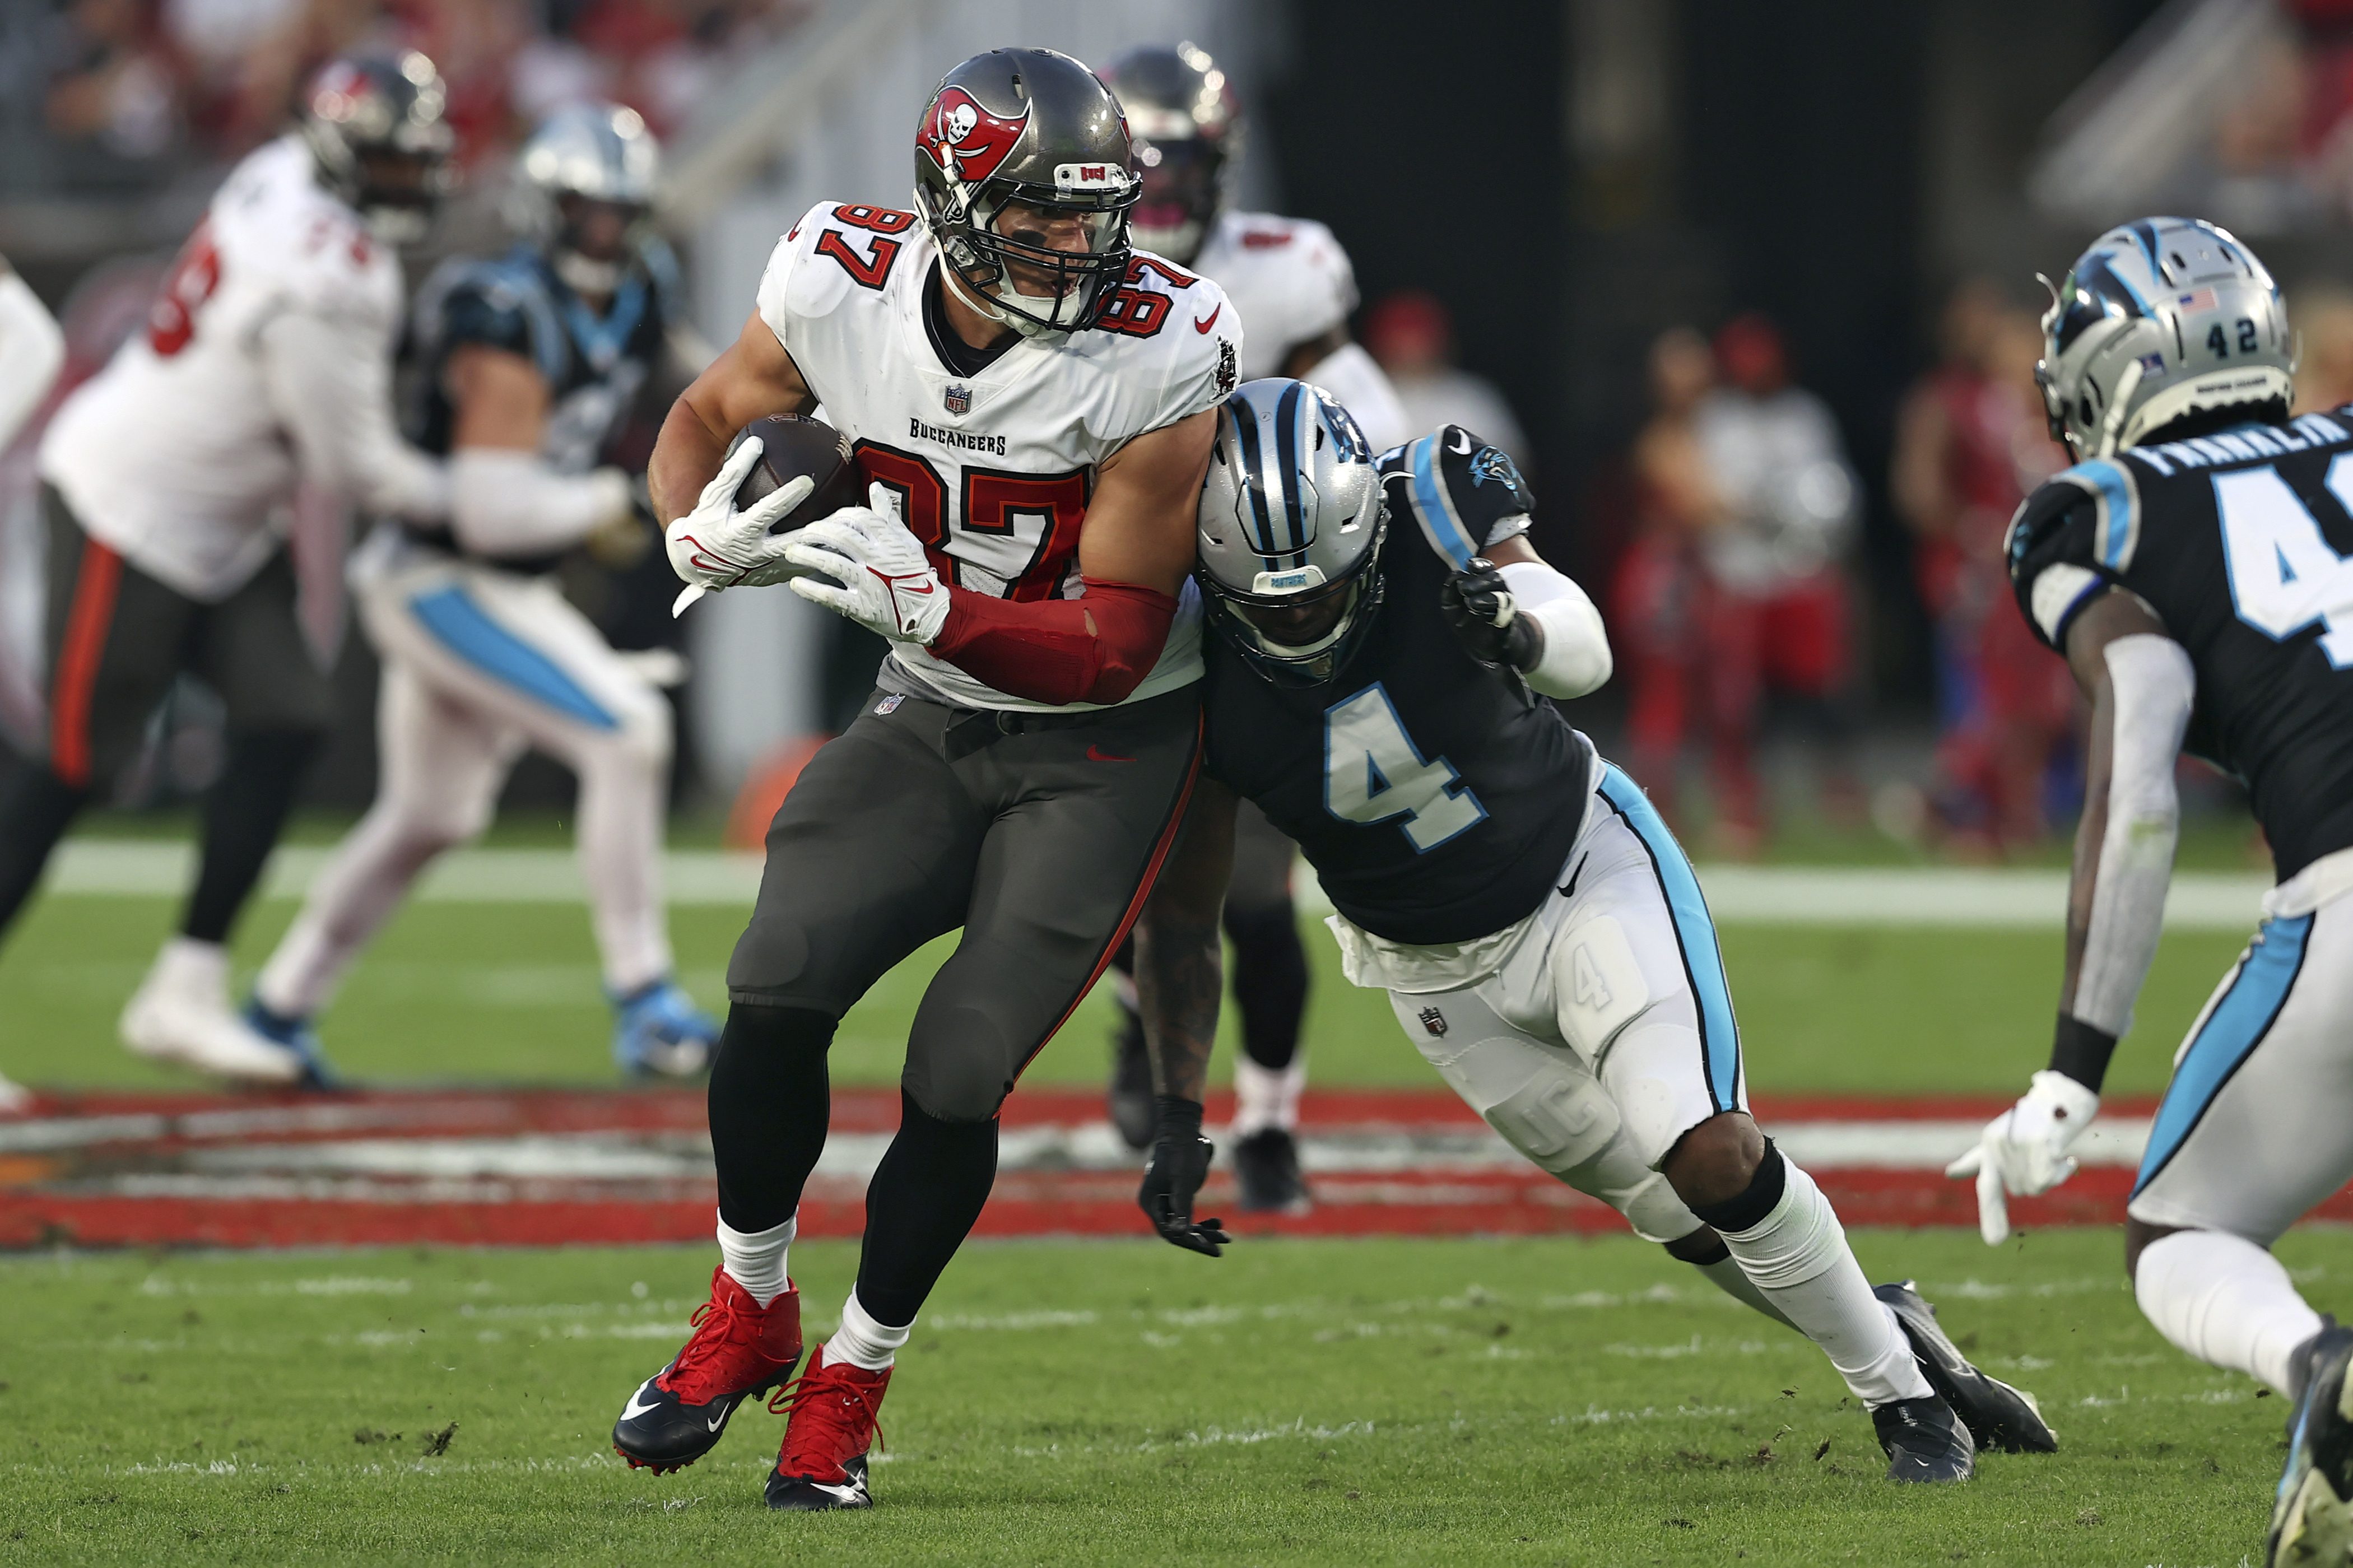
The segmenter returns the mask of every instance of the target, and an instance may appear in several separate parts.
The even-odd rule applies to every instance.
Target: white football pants
[[[1598,758],[1599,776],[1584,827],[1554,894],[1515,927],[1455,949],[1402,948],[1374,942],[1335,920],[1351,981],[1387,986],[1400,1026],[1445,1080],[1525,1156],[1573,1187],[1617,1206],[1644,1238],[1667,1243],[1700,1226],[1657,1170],[1683,1133],[1723,1111],[1747,1109],[1737,1034],[1712,923],[1688,864],[1637,785]]]
[[[281,1015],[308,1017],[324,1005],[358,954],[435,857],[478,836],[490,823],[505,777],[526,746],[538,749],[572,766],[580,780],[575,841],[607,989],[624,994],[668,973],[671,966],[659,862],[672,722],[668,700],[563,597],[554,581],[438,557],[412,558],[358,588],[356,604],[383,664],[378,715],[380,783],[377,800],[325,867],[257,984],[260,1001]]]

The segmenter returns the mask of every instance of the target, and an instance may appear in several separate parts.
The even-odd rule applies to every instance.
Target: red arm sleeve
[[[1079,599],[1014,602],[952,587],[949,615],[927,651],[1001,691],[1052,705],[1119,703],[1134,691],[1158,659],[1178,605],[1175,597],[1135,584],[1083,577],[1084,595]]]

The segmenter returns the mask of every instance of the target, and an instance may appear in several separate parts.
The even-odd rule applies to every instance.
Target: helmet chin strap
[[[969,284],[953,264],[944,264],[940,273],[968,306],[989,320],[1011,328],[1024,337],[1035,339],[1064,333],[1070,329],[1049,327],[1015,310],[1006,310],[997,298]],[[1058,310],[1061,301],[1053,298],[1030,296],[1011,289],[1009,277],[1003,283],[1006,297],[1024,306],[1050,314]]]
[[[599,261],[568,247],[557,248],[551,265],[557,277],[576,293],[609,296],[617,290],[622,276],[622,268],[617,262]]]

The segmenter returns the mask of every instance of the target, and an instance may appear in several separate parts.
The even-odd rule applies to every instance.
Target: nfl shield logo
[[[951,384],[944,392],[944,401],[946,412],[952,416],[962,416],[967,413],[971,405],[971,392],[969,388],[960,385]]]
[[[1443,1037],[1448,1031],[1448,1025],[1440,1010],[1435,1005],[1419,1010],[1419,1017],[1428,1033],[1433,1037]]]

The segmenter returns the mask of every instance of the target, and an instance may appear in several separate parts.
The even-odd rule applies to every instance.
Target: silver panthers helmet
[[[2284,419],[2291,405],[2295,353],[2280,292],[2264,266],[2237,238],[2205,220],[2158,216],[2113,228],[2075,261],[2042,319],[2045,354],[2035,369],[2053,437],[2068,445],[2079,459],[2109,456],[2186,418],[2232,410],[2248,418]]]
[[[354,54],[329,61],[312,79],[300,103],[299,127],[313,155],[321,185],[361,214],[379,238],[397,245],[423,238],[435,207],[449,187],[454,133],[448,121],[446,86],[430,58],[409,49],[394,55]]]
[[[644,223],[655,198],[661,162],[659,142],[636,110],[616,104],[581,102],[557,109],[543,121],[516,155],[513,188],[508,208],[509,222],[537,243],[549,247],[557,273],[576,289],[607,294],[616,287],[621,268],[613,259],[585,254],[577,233],[578,215],[565,208],[588,201],[624,209],[633,231]]]
[[[1220,406],[1209,469],[1199,503],[1198,577],[1209,619],[1258,673],[1278,685],[1319,685],[1341,668],[1374,624],[1383,592],[1377,561],[1388,515],[1375,455],[1349,414],[1320,388],[1289,378],[1263,378],[1240,385]],[[1296,641],[1280,636],[1283,620],[1313,615],[1337,596],[1345,598],[1337,617]]]

